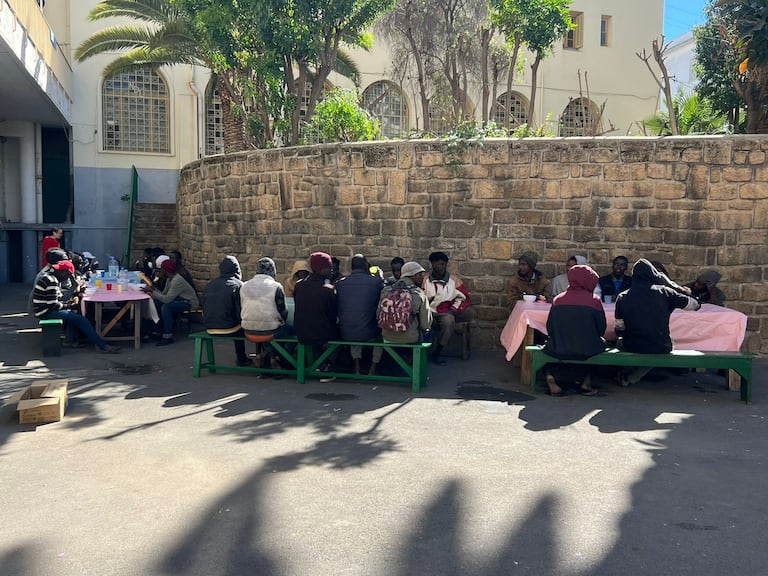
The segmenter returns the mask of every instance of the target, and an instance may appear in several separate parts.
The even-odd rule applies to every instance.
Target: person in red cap
[[[338,302],[336,290],[332,284],[325,284],[326,279],[330,280],[333,273],[332,268],[333,264],[331,256],[322,252],[311,253],[310,262],[311,274],[304,280],[296,284],[294,291],[295,308],[294,326],[299,343],[311,345],[315,355],[319,355],[327,346],[327,342],[338,337],[337,319],[338,315]],[[331,372],[331,359],[320,370]],[[331,382],[334,377],[322,378],[321,382]]]
[[[175,264],[171,259],[163,260],[160,267],[162,277],[166,280],[162,291],[156,290],[151,286],[147,286],[141,289],[151,295],[155,302],[162,305],[161,313],[162,321],[162,337],[156,346],[164,346],[174,342],[173,329],[175,317],[185,311],[199,307],[199,300],[194,289],[178,272]]]
[[[72,263],[68,258],[66,252],[58,248],[52,248],[46,254],[47,266],[43,270],[35,285],[33,293],[33,308],[35,316],[40,319],[62,319],[69,333],[69,340],[74,342],[74,330],[79,330],[94,344],[106,353],[118,353],[121,348],[109,345],[95,330],[88,320],[74,310],[78,303],[78,296],[65,300],[60,285],[71,278],[75,271]]]

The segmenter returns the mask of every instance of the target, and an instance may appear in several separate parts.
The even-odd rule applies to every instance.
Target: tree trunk
[[[487,124],[489,120],[489,97],[490,93],[489,78],[489,60],[490,42],[492,35],[492,31],[486,27],[481,30],[481,68],[482,88],[481,119],[483,124]]]
[[[225,153],[231,153],[246,150],[248,146],[245,129],[245,114],[235,97],[232,85],[221,73],[217,78],[217,88],[221,101],[223,140]]]
[[[535,118],[535,103],[537,87],[537,73],[542,57],[541,53],[537,51],[534,61],[531,67],[532,72],[531,77],[531,95],[529,103],[527,118],[530,129],[534,131],[537,126]]]

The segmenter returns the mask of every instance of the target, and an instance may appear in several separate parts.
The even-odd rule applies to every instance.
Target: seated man
[[[343,340],[355,342],[371,342],[380,341],[380,331],[377,324],[377,308],[381,291],[384,285],[381,279],[370,274],[368,261],[363,254],[355,254],[351,261],[351,274],[338,280],[336,284],[336,289],[338,297],[339,325],[341,336]],[[362,346],[352,344],[350,351],[354,364],[355,373],[360,374],[360,362],[362,358]],[[376,368],[382,357],[383,349],[379,347],[374,347],[372,353],[372,362],[370,367],[369,374],[376,374]]]
[[[426,294],[420,287],[423,283],[426,270],[416,262],[407,262],[402,266],[401,277],[395,284],[383,288],[380,295],[377,316],[379,326],[382,330],[382,335],[385,342],[409,344],[431,341],[432,313],[430,309]]]
[[[212,279],[205,288],[202,301],[204,322],[207,332],[211,334],[234,335],[239,335],[243,333],[241,325],[241,310],[240,293],[242,285],[240,264],[236,257],[231,255],[224,257],[219,266],[220,277]],[[248,366],[253,364],[252,360],[246,355],[245,344],[242,340],[233,341],[236,354],[236,362],[238,366]]]
[[[164,281],[165,288],[161,291],[151,286],[147,286],[141,289],[151,295],[154,300],[162,304],[161,314],[162,318],[162,336],[156,346],[165,346],[173,343],[173,328],[175,316],[183,312],[199,306],[199,302],[195,291],[176,271],[175,264],[169,259],[162,261],[160,279]]]
[[[423,288],[427,296],[437,333],[434,346],[433,361],[438,364],[446,364],[445,360],[441,355],[443,349],[448,345],[457,322],[470,322],[474,317],[474,311],[471,307],[471,301],[468,290],[463,282],[458,276],[447,271],[448,255],[443,252],[434,252],[428,257],[432,268],[429,277],[425,280]]]
[[[552,280],[551,287],[551,295],[553,299],[558,295],[566,291],[568,284],[568,278],[567,273],[574,265],[586,265],[587,261],[584,256],[569,256],[566,262],[566,271],[563,273],[558,275]]]
[[[699,302],[688,295],[684,289],[656,270],[654,266],[646,259],[639,259],[633,267],[632,286],[617,297],[615,312],[617,336],[622,337],[623,349],[629,352],[648,354],[668,354],[673,348],[669,327],[669,319],[674,309],[697,310],[701,307]],[[622,375],[619,383],[623,386],[636,383],[652,368],[636,368],[630,375]]]
[[[182,259],[182,253],[177,250],[170,252],[170,258],[176,266],[176,273],[182,277],[194,290],[195,288],[194,283],[190,273],[183,264]]]
[[[551,299],[551,286],[550,282],[536,267],[538,260],[538,255],[532,251],[526,251],[521,254],[518,260],[518,271],[509,281],[507,289],[507,302],[510,309],[514,308],[516,302],[523,299],[523,295],[536,295],[538,300],[547,301]]]
[[[386,285],[391,285],[395,283],[400,279],[402,267],[405,263],[404,259],[400,257],[396,257],[391,260],[390,265],[391,273],[392,275],[385,280]]]
[[[325,283],[333,275],[331,255],[321,252],[316,252],[310,255],[310,266],[312,273],[305,279],[296,284],[294,289],[295,309],[295,316],[294,320],[296,335],[301,344],[311,345],[315,356],[320,355],[327,347],[328,342],[337,338],[338,334],[337,320],[338,314],[338,303],[337,294],[333,284]],[[331,358],[321,367],[321,371],[331,372]],[[322,382],[332,382],[336,377],[327,377],[320,380]]]
[[[626,271],[628,267],[628,259],[624,256],[617,256],[612,263],[612,272],[599,278],[599,285],[603,301],[609,303],[616,300],[617,295],[631,287],[632,281],[632,276],[627,275]]]
[[[44,319],[61,319],[70,334],[70,340],[73,340],[75,329],[83,333],[90,341],[104,352],[112,354],[121,352],[119,347],[109,345],[95,330],[88,320],[74,310],[79,302],[79,296],[75,295],[71,298],[64,300],[60,283],[69,279],[74,273],[74,267],[64,251],[58,248],[51,248],[46,254],[47,264],[38,278],[33,291],[33,306],[35,318]]]
[[[293,331],[291,327],[287,322],[288,314],[285,293],[282,285],[276,281],[276,267],[274,262],[271,258],[265,257],[258,261],[256,274],[244,283],[240,291],[240,298],[242,325],[246,335],[263,342],[276,337],[284,337],[292,335]],[[276,355],[272,354],[270,362],[272,368],[280,368],[280,364]],[[265,351],[259,360],[265,360],[268,354],[272,349],[271,345],[265,344]]]
[[[713,270],[709,270],[700,274],[695,281],[684,285],[684,288],[690,289],[691,295],[702,303],[708,303],[720,306],[725,306],[725,294],[716,286],[721,277],[717,271]]]
[[[548,355],[565,360],[582,360],[603,352],[605,348],[603,337],[607,325],[605,315],[601,301],[593,292],[598,281],[598,275],[590,266],[574,265],[567,271],[568,286],[565,292],[555,297],[547,321],[548,336],[544,349]],[[577,381],[581,381],[580,388],[581,394],[591,396],[597,393],[591,385],[591,375],[581,365],[555,365],[563,369]],[[556,396],[562,395],[562,388],[558,384],[552,369],[549,365],[546,370],[548,387],[551,395]]]

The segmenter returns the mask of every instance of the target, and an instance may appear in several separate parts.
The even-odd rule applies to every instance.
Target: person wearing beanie
[[[219,277],[212,279],[207,285],[202,296],[203,318],[206,330],[209,334],[242,335],[241,317],[240,291],[243,284],[241,278],[241,270],[238,259],[234,256],[228,254],[219,265]],[[234,340],[234,345],[236,356],[236,362],[238,366],[248,366],[253,364],[252,360],[246,355],[245,344],[242,340]]]
[[[725,307],[725,294],[716,286],[721,277],[720,273],[715,270],[709,270],[699,274],[696,280],[683,286],[691,291],[691,296],[695,298],[703,304],[706,303]]]
[[[618,256],[613,259],[611,273],[599,278],[599,285],[601,292],[603,301],[609,303],[616,300],[617,295],[630,288],[632,284],[632,276],[626,274],[628,267],[628,259],[624,256]]]
[[[426,276],[426,271],[419,263],[412,261],[403,264],[399,280],[393,284],[384,287],[380,295],[378,310],[378,318],[386,318],[383,312],[387,310],[387,303],[391,304],[393,299],[392,292],[404,290],[410,292],[411,302],[411,321],[409,325],[401,330],[382,328],[382,335],[385,342],[392,343],[402,343],[411,344],[421,342],[428,342],[432,340],[431,328],[433,320],[432,314],[426,294],[421,287]]]
[[[177,272],[175,263],[168,258],[160,262],[160,279],[164,281],[164,287],[162,291],[152,286],[147,286],[141,289],[151,295],[154,301],[161,305],[162,337],[156,346],[163,346],[174,343],[173,330],[175,317],[183,312],[199,306],[198,298],[194,289]]]
[[[76,333],[78,329],[90,341],[104,352],[112,354],[120,352],[120,347],[109,345],[96,331],[87,319],[76,312],[79,301],[79,294],[65,300],[61,287],[63,282],[69,281],[74,273],[74,266],[64,251],[58,248],[52,248],[46,254],[47,264],[40,275],[33,289],[33,308],[35,317],[41,319],[62,319],[68,333],[68,340],[74,345],[76,341]]]
[[[536,267],[539,257],[534,251],[525,251],[518,257],[518,270],[508,283],[507,290],[507,302],[510,310],[514,308],[516,302],[523,299],[523,295],[535,295],[539,301],[547,301],[551,299],[551,286],[550,282]]]
[[[355,254],[351,260],[351,274],[341,278],[335,284],[338,297],[339,327],[342,339],[347,341],[358,342],[380,341],[380,333],[376,315],[380,293],[385,284],[381,278],[370,274],[370,266],[364,254]],[[362,357],[362,346],[350,346],[350,354],[354,361],[355,374],[360,374],[360,364]],[[377,366],[381,359],[383,351],[382,347],[373,347],[372,352],[372,361],[368,374],[375,374]]]
[[[446,253],[438,251],[429,255],[431,270],[423,285],[433,317],[433,322],[436,329],[435,340],[433,344],[432,359],[436,364],[446,364],[445,359],[441,356],[442,351],[449,343],[457,322],[469,322],[474,318],[474,314],[468,289],[459,276],[448,272],[447,265],[449,258]]]
[[[298,283],[294,288],[295,310],[294,327],[299,343],[311,345],[316,356],[320,355],[325,350],[328,341],[337,339],[338,335],[337,319],[338,315],[338,300],[336,291],[333,285],[324,283],[332,277],[332,267],[333,263],[330,255],[322,252],[316,252],[310,255],[311,274],[304,280]],[[321,371],[330,372],[333,360],[329,358],[329,362],[321,367]],[[331,382],[334,377],[322,378],[321,382]]]
[[[265,257],[259,260],[257,266],[257,273],[250,279],[244,283],[240,291],[242,327],[247,335],[258,336],[286,337],[292,335],[292,328],[287,324],[288,312],[284,288],[276,279],[276,267],[274,262],[271,258]],[[273,355],[273,368],[280,368],[275,363],[278,359]]]

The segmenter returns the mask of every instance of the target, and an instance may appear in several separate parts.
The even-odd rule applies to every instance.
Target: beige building
[[[221,118],[217,101],[206,101],[207,70],[188,65],[103,78],[101,71],[114,55],[93,58],[82,64],[73,62],[73,50],[101,27],[116,25],[116,21],[88,22],[87,15],[99,0],[40,0],[0,0],[0,179],[0,281],[30,281],[40,266],[39,244],[46,225],[59,224],[65,229],[66,246],[80,251],[89,250],[105,261],[108,253],[121,257],[126,251],[129,205],[125,199],[131,192],[134,166],[138,175],[139,202],[174,203],[180,168],[195,159],[222,151]],[[658,106],[658,89],[635,53],[647,47],[662,31],[663,0],[573,0],[572,16],[578,26],[540,67],[535,123],[542,124],[549,117],[556,135],[575,136],[593,132],[623,135],[632,131],[632,122],[652,114]],[[398,137],[422,125],[411,81],[392,82],[391,59],[385,46],[378,42],[370,53],[355,52],[362,74],[360,87],[364,101],[381,120],[386,137]],[[530,69],[528,65],[510,95],[500,93],[491,114],[499,124],[513,126],[524,121],[530,93]],[[579,71],[589,74],[589,100],[579,100]],[[467,96],[478,110],[480,82]],[[332,75],[330,84],[348,86],[349,81]]]

